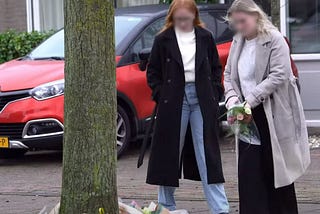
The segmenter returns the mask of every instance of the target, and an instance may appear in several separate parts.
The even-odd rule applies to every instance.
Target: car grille
[[[29,94],[29,90],[22,90],[22,91],[4,92],[0,92],[0,111],[2,111],[5,106],[9,103],[16,100],[28,97],[30,96]]]
[[[15,140],[16,139],[21,139],[22,137],[23,127],[24,129],[25,124],[21,123],[10,123],[6,124],[0,123],[0,136],[9,137],[9,139]]]

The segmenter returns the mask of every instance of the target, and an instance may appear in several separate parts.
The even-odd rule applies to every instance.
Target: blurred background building
[[[320,92],[319,88],[320,70],[320,0],[280,0],[280,12],[281,20],[280,29],[283,34],[288,37],[291,43],[293,56],[299,68],[301,75],[301,83],[309,86],[303,87],[302,94],[305,106],[306,112],[308,118],[316,118],[310,122],[320,126]],[[62,28],[64,23],[63,8],[63,0],[0,0],[0,33],[9,29],[14,29],[20,31],[41,31],[56,30]],[[115,0],[117,7],[122,7],[146,4],[157,4],[160,0]],[[270,0],[256,0],[257,3],[260,4],[269,15],[271,14]],[[231,3],[233,0],[216,0],[217,3]]]
[[[54,30],[62,28],[64,23],[63,16],[63,0],[0,0],[0,32],[10,29],[14,29],[20,31],[30,31],[34,30],[43,31]],[[320,0],[280,0],[281,20],[281,31],[290,38],[293,50],[293,53],[301,54],[320,53]],[[159,0],[115,0],[117,7],[123,7],[147,4],[155,4],[159,3]],[[266,12],[270,15],[270,0],[256,0],[256,2],[262,6]],[[216,0],[217,3],[229,3],[233,0]]]
[[[10,29],[15,29],[21,31],[29,30],[30,31],[35,30],[42,31],[55,30],[63,27],[63,0],[0,0],[0,32]],[[284,34],[288,36],[291,40],[293,51],[295,53],[320,53],[320,0],[281,0],[281,29]],[[159,0],[115,0],[117,7],[123,7],[147,4],[155,4],[159,3]],[[256,0],[257,3],[261,5],[268,14],[270,14],[270,0]],[[219,3],[229,3],[233,0],[215,0]]]

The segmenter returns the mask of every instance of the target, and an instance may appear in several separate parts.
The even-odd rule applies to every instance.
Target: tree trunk
[[[116,106],[114,29],[114,0],[65,0],[65,49],[66,53],[65,76],[65,125],[63,159],[63,177],[60,214],[80,213],[95,214],[99,213],[112,214],[118,213],[116,181]]]
[[[271,0],[271,13],[272,21],[275,26],[280,29],[280,0]]]

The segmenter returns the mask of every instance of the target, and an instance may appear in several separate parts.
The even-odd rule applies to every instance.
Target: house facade
[[[2,32],[10,29],[14,29],[18,31],[34,31],[32,30],[41,31],[56,30],[62,28],[64,23],[63,6],[63,0],[0,0],[0,32]],[[117,0],[115,4],[119,7],[124,7],[138,5],[158,3],[160,0]]]

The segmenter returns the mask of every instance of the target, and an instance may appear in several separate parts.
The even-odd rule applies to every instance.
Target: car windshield
[[[56,33],[49,38],[31,52],[28,56],[33,59],[41,59],[53,57],[57,57],[64,58],[64,30],[60,30],[60,31]]]
[[[28,56],[29,58],[34,59],[50,59],[57,60],[64,59],[64,30],[60,30],[60,31],[56,33],[45,41],[31,52]],[[135,27],[143,21],[143,17],[123,16],[115,16],[115,46],[117,47]]]

